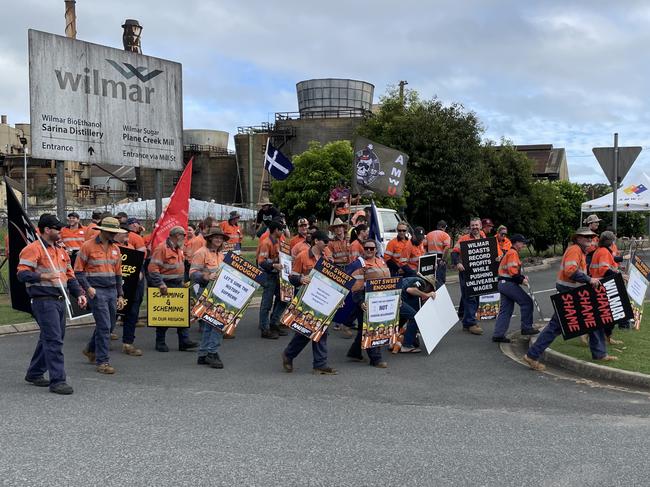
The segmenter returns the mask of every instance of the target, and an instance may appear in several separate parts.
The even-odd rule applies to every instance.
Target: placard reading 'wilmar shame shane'
[[[498,263],[496,260],[498,256],[497,242],[494,237],[485,238],[465,241],[460,243],[462,263],[465,269],[465,275],[467,291],[470,296],[475,296],[495,293],[498,289]]]
[[[602,285],[597,289],[590,285],[584,285],[569,291],[551,296],[551,300],[560,322],[563,338],[567,340],[590,332],[608,325],[612,325],[628,321],[633,317],[633,312],[622,275],[620,273],[613,277],[606,278],[601,280]]]
[[[37,158],[177,170],[182,170],[182,68],[178,63],[29,29],[29,65],[32,156]]]

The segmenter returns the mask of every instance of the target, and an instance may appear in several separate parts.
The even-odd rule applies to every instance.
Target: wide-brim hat
[[[592,231],[587,227],[581,227],[576,230],[572,236],[572,238],[579,237],[593,237],[598,236],[597,234]]]
[[[589,215],[584,221],[585,224],[588,225],[592,223],[594,223],[602,221],[596,214],[591,214],[593,215]]]
[[[429,283],[433,288],[434,289],[436,289],[436,278],[435,274],[423,275],[418,273],[419,278],[420,277]]]
[[[259,200],[258,205],[259,206],[271,205],[272,204],[267,196],[263,197]]]
[[[213,229],[204,234],[203,237],[206,241],[211,238],[213,237],[220,236],[225,240],[223,241],[228,241],[230,237],[226,234],[219,228],[215,229]]]
[[[344,222],[339,218],[336,218],[329,226],[329,230],[333,230],[335,227],[342,226],[347,228],[348,227],[348,223]]]
[[[100,221],[100,225],[95,227],[95,229],[102,231],[113,233],[127,233],[127,230],[122,229],[120,223],[118,219],[113,217],[106,217]]]

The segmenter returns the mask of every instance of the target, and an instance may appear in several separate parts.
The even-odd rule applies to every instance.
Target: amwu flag
[[[388,196],[398,197],[403,194],[406,177],[408,155],[398,150],[387,147],[362,137],[357,137],[354,146],[355,152],[352,183],[352,193],[369,196],[375,193]]]
[[[149,246],[153,250],[161,243],[167,239],[170,230],[175,226],[180,226],[186,229],[188,225],[189,207],[192,173],[193,158],[192,157],[184,170],[170,198],[169,204],[164,210],[154,228]]]
[[[292,163],[288,158],[272,145],[270,143],[268,139],[265,154],[265,158],[264,167],[275,180],[283,180],[287,178],[293,169],[294,167]]]
[[[17,268],[19,261],[19,254],[28,244],[36,240],[37,234],[35,229],[13,190],[9,179],[5,176],[5,181],[7,196],[8,228],[8,244],[10,293],[12,308],[24,312],[31,313],[31,308],[30,299],[26,290],[25,284],[18,281],[17,276]]]

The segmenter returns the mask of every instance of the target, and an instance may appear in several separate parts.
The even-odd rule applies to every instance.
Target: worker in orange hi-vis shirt
[[[95,229],[99,224],[104,214],[104,212],[97,211],[93,211],[91,218],[91,222],[86,226],[85,237],[86,241],[91,239],[99,235],[99,231]]]
[[[75,212],[70,212],[67,217],[68,223],[66,227],[62,228],[60,233],[62,241],[66,249],[71,256],[76,253],[85,241],[86,230],[80,223],[80,219],[79,214]]]
[[[221,229],[228,237],[226,249],[231,250],[239,256],[241,252],[241,246],[243,238],[243,233],[242,229],[239,225],[239,221],[242,216],[235,210],[230,212],[228,220],[223,221],[219,223]]]
[[[500,225],[497,229],[496,237],[499,253],[500,256],[504,255],[512,246],[511,240],[507,237],[508,231],[507,227],[504,225]]]
[[[295,246],[303,242],[305,242],[309,233],[309,224],[307,218],[299,218],[297,224],[298,234],[291,238],[289,244],[292,251]]]
[[[287,304],[281,301],[280,294],[279,271],[283,268],[279,261],[280,243],[284,225],[274,219],[266,225],[270,234],[268,238],[260,240],[257,250],[257,264],[265,273],[266,280],[263,286],[263,291],[259,314],[259,326],[262,338],[269,339],[275,339],[288,334],[286,327],[279,325],[279,320]]]
[[[425,240],[425,247],[428,254],[433,254],[437,255],[436,279],[436,290],[446,283],[446,276],[447,262],[446,262],[448,255],[451,250],[451,236],[446,232],[447,226],[446,221],[441,220],[436,224],[436,229],[427,234]]]
[[[397,237],[389,241],[384,252],[384,258],[392,276],[396,276],[401,274],[402,258],[402,253],[404,248],[409,241],[407,237],[408,229],[407,225],[404,223],[399,223],[397,226]]]
[[[419,258],[426,253],[425,252],[424,242],[425,238],[424,229],[421,227],[415,227],[413,236],[407,242],[402,250],[400,261],[400,268],[404,277],[412,277],[417,275],[419,264]]]
[[[602,220],[595,214],[591,214],[584,220],[584,224],[595,234],[592,238],[590,244],[586,250],[587,256],[586,258],[587,266],[589,266],[594,252],[598,246],[599,239],[598,235],[599,231],[599,225]]]
[[[332,254],[334,264],[340,267],[344,267],[350,262],[350,251],[346,233],[348,225],[339,218],[336,218],[329,227],[329,229],[334,235],[334,237],[330,239],[328,246]]]

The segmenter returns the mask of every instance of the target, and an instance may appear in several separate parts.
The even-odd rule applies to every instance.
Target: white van
[[[408,225],[404,219],[393,209],[376,207],[377,211],[382,242],[386,244],[392,239],[397,237],[397,225],[402,222]],[[358,211],[369,207],[369,205],[352,205],[350,208],[352,216]]]

